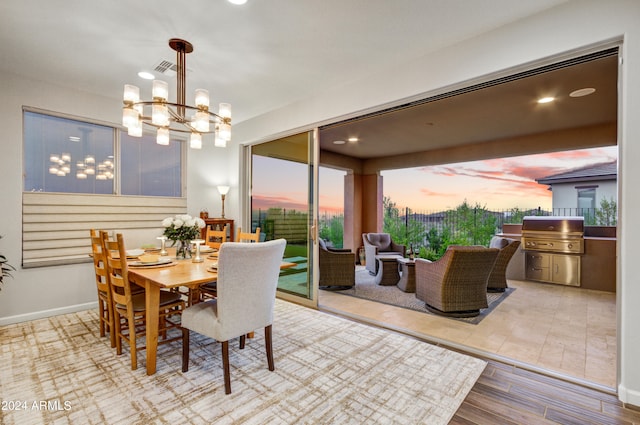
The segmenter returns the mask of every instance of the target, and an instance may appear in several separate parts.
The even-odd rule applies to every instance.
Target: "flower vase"
[[[176,251],[176,258],[180,260],[181,259],[187,259],[191,258],[190,241],[186,240],[178,240],[177,243],[178,243]]]

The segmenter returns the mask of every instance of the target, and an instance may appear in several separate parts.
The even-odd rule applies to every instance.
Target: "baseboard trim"
[[[34,320],[70,313],[97,308],[97,301],[81,304],[80,304],[53,309],[38,311],[24,314],[5,317],[0,317],[0,326],[3,326],[18,323]]]
[[[624,385],[618,385],[618,390],[619,398],[625,405],[629,405],[636,410],[640,408],[640,392],[627,389]]]

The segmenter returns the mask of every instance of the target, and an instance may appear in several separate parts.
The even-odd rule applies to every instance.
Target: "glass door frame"
[[[319,132],[317,127],[306,131],[298,131],[281,135],[275,137],[241,145],[240,160],[240,216],[239,223],[242,228],[251,228],[251,222],[252,218],[251,209],[252,188],[251,187],[253,167],[252,160],[252,147],[264,143],[273,142],[285,137],[307,133],[309,138],[307,163],[309,180],[308,195],[308,200],[312,205],[308,210],[311,215],[308,221],[308,229],[307,248],[308,252],[307,283],[310,287],[309,298],[278,290],[276,296],[281,299],[318,309],[319,274],[318,251],[318,229],[317,225],[319,216],[318,200],[319,146]]]

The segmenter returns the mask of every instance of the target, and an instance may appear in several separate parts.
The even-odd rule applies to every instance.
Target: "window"
[[[153,137],[132,138],[119,128],[28,110],[24,111],[24,192],[46,192],[181,197],[182,193],[182,143],[173,142],[168,146],[157,145]]]
[[[181,153],[182,143],[174,142],[168,146],[158,145],[155,140],[155,135],[143,135],[142,139],[128,136],[126,132],[121,132],[121,139],[121,194],[126,195],[181,197],[182,192],[181,181]]]
[[[24,188],[22,204],[22,268],[90,262],[89,229],[101,229],[117,232],[131,230],[160,229],[162,220],[168,216],[186,213],[186,199],[183,195],[182,173],[185,150],[183,143],[173,142],[168,146],[157,145],[153,137],[132,138],[115,126],[102,123],[88,122],[29,108],[24,108]]]
[[[116,132],[115,128],[26,111],[24,115],[24,190],[34,192],[54,192],[77,193],[108,194],[114,193],[114,140]]]
[[[578,204],[577,206],[579,211],[593,211],[596,206],[596,189],[594,186],[589,188],[577,188],[578,196]]]

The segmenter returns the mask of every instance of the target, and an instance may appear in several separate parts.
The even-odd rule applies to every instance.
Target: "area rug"
[[[230,345],[232,395],[225,395],[219,344],[192,332],[190,369],[186,374],[181,372],[180,342],[162,345],[158,353],[158,372],[152,376],[145,375],[144,354],[140,356],[138,369],[131,372],[128,349],[118,357],[106,338],[98,337],[97,312],[93,310],[0,327],[0,396],[2,403],[0,422],[5,425],[16,424],[213,424],[446,424],[455,413],[486,365],[484,361],[422,342],[415,339],[286,302],[277,299],[273,333],[275,372],[268,372],[261,330],[241,351],[235,343]]]
[[[415,293],[406,293],[402,291],[396,286],[380,286],[375,283],[375,277],[371,275],[363,268],[360,266],[356,272],[356,283],[355,287],[348,289],[330,289],[333,292],[396,306],[421,312],[428,314],[435,314],[428,311],[425,307],[425,303],[415,297]],[[461,318],[447,317],[445,318],[472,324],[478,324],[494,310],[516,288],[508,288],[504,293],[487,293],[488,308],[481,310],[478,316],[466,318]]]

